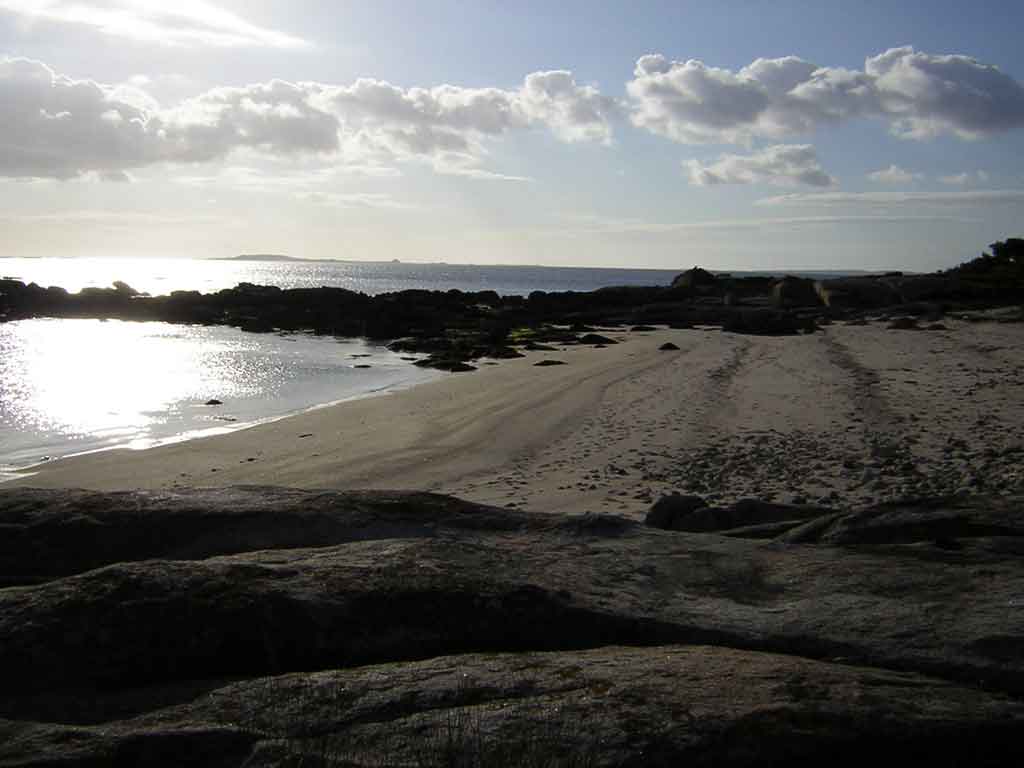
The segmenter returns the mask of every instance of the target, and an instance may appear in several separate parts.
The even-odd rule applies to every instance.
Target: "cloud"
[[[299,49],[309,47],[309,43],[297,37],[255,25],[232,13],[203,0],[84,0],[0,0],[0,9],[38,20],[87,26],[109,35],[146,43],[171,46],[264,47],[284,49]]]
[[[959,174],[940,176],[938,180],[943,184],[963,186],[977,182],[984,183],[989,180],[989,173],[980,170],[973,173],[964,172]]]
[[[856,193],[850,192],[806,193],[787,194],[760,199],[755,204],[761,206],[792,206],[815,207],[854,206],[886,207],[916,205],[931,206],[957,206],[1003,204],[1017,205],[1024,204],[1024,190],[1014,189],[1003,190],[976,190],[960,192],[923,192],[919,193],[883,192]]]
[[[867,178],[875,182],[889,184],[905,184],[922,178],[922,174],[918,174],[910,172],[892,163],[888,168],[875,171],[867,174]]]
[[[557,225],[544,233],[574,237],[593,235],[679,235],[701,230],[717,230],[736,231],[746,229],[766,230],[777,229],[798,229],[821,226],[840,225],[931,223],[977,223],[977,219],[942,214],[896,214],[874,211],[868,211],[861,214],[835,214],[808,216],[760,218],[754,217],[711,219],[680,223],[681,222],[664,223],[635,218],[619,218],[587,214],[567,214],[559,217]]]
[[[223,159],[236,152],[247,151],[274,157],[320,156],[324,162],[363,168],[403,161],[422,162],[439,172],[476,178],[522,179],[481,169],[490,142],[514,131],[546,129],[563,142],[609,142],[616,105],[591,86],[579,86],[567,71],[539,72],[528,75],[518,89],[472,88],[444,85],[428,88],[404,88],[382,81],[362,78],[348,85],[273,80],[243,87],[216,87],[171,108],[162,108],[144,89],[144,79],[114,87],[59,75],[39,61],[0,58],[0,114],[5,116],[0,138],[0,176],[70,178],[90,172],[112,174],[159,163],[204,163]]]
[[[699,60],[671,61],[659,53],[641,57],[627,86],[633,124],[681,143],[751,144],[755,139],[776,139],[809,133],[821,126],[864,117],[887,119],[894,134],[914,140],[948,133],[965,139],[977,139],[1024,126],[1024,86],[997,68],[965,56],[927,54],[903,46],[867,59],[863,71],[821,66],[793,56],[775,59],[758,59],[738,71],[707,66]]]
[[[177,226],[208,222],[219,224],[240,224],[245,223],[236,217],[212,214],[169,215],[138,211],[110,210],[99,210],[85,209],[36,214],[0,214],[0,221],[16,224],[47,223],[74,224],[107,228],[131,228],[139,226]]]
[[[800,184],[822,187],[832,186],[836,181],[823,170],[818,160],[814,147],[809,145],[776,145],[748,155],[724,154],[714,163],[706,165],[695,159],[688,161],[685,165],[688,169],[690,183],[697,186],[708,186],[726,184],[743,184],[766,183],[779,186],[792,186]]]
[[[419,207],[396,200],[391,195],[384,193],[360,192],[340,193],[332,192],[326,193],[314,192],[302,197],[307,201],[326,206],[345,209],[360,208],[369,208],[393,210],[411,210]]]

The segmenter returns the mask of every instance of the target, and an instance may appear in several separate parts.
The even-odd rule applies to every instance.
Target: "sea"
[[[325,338],[307,334],[252,334],[228,327],[80,319],[35,319],[0,323],[0,482],[33,465],[76,454],[109,449],[138,449],[222,433],[358,397],[381,396],[449,374],[419,368],[383,347],[358,339]],[[121,280],[140,292],[158,295],[177,290],[217,291],[243,282],[284,288],[336,286],[372,295],[409,289],[495,291],[503,295],[527,295],[534,291],[588,291],[607,286],[667,285],[681,270],[623,269],[529,266],[487,266],[386,262],[211,260],[128,258],[0,258],[0,276],[78,291],[86,287],[107,287]],[[841,273],[806,271],[805,276],[822,277]],[[779,274],[767,272],[742,272],[734,275]]]

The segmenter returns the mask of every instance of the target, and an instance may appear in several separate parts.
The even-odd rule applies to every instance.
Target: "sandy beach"
[[[401,392],[344,403],[228,434],[140,451],[118,450],[78,456],[42,465],[7,485],[109,489],[272,484],[304,488],[429,490],[490,504],[550,511],[643,514],[653,500],[671,491],[700,493],[715,503],[747,496],[852,504],[895,497],[972,491],[1005,492],[1024,490],[1020,426],[1024,421],[1024,329],[1018,324],[971,324],[948,319],[945,330],[891,331],[884,324],[830,325],[812,336],[760,337],[697,329],[610,333],[622,343],[604,348],[567,347],[556,352],[535,352]],[[536,367],[542,359],[563,360],[564,366]],[[667,340],[678,344],[680,351],[658,351]]]

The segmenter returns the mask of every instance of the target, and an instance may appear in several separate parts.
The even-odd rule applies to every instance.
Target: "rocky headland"
[[[0,766],[194,765],[257,766],[852,765],[874,760],[983,765],[1012,765],[1024,758],[1024,528],[1019,497],[981,495],[911,500],[852,509],[745,501],[716,508],[695,497],[667,496],[652,508],[646,522],[608,515],[562,515],[495,508],[423,493],[302,491],[268,487],[116,493],[19,489],[0,490]]]

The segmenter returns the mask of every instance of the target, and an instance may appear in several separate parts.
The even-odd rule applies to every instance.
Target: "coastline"
[[[639,517],[659,495],[673,491],[702,493],[711,501],[728,501],[750,495],[781,500],[826,498],[844,504],[906,496],[950,493],[982,486],[997,493],[1024,491],[1024,475],[1017,470],[1021,441],[1014,426],[1023,421],[1024,325],[947,321],[947,331],[890,331],[884,324],[830,325],[810,336],[758,337],[698,329],[608,333],[622,343],[601,349],[581,346],[536,353],[378,397],[357,399],[225,434],[139,451],[108,451],[49,462],[2,486],[163,489],[273,484],[311,489],[415,489],[446,493],[480,503],[574,513],[611,512]],[[564,366],[534,367],[543,358],[563,360]],[[682,348],[677,352],[657,349],[668,340]]]
[[[404,381],[375,389],[363,391],[333,400],[310,405],[286,413],[258,418],[244,422],[234,422],[223,425],[190,430],[167,437],[152,438],[147,440],[135,439],[123,444],[92,448],[63,455],[55,459],[45,459],[32,464],[20,466],[0,465],[0,488],[14,480],[33,476],[43,468],[56,463],[107,452],[122,452],[135,453],[188,442],[216,437],[246,430],[354,401],[391,395],[429,382]]]

